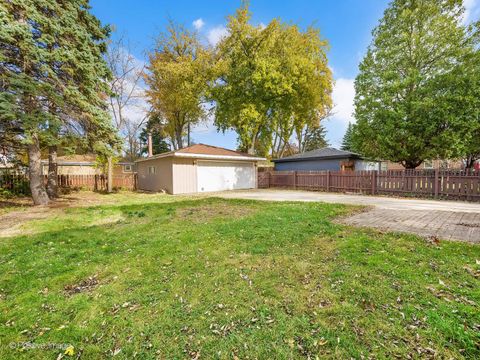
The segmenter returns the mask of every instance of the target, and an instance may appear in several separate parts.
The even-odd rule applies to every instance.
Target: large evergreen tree
[[[453,74],[463,67],[474,46],[476,38],[474,28],[462,26],[461,19],[464,9],[461,0],[394,0],[390,4],[379,24],[373,32],[373,40],[360,66],[360,72],[355,81],[355,116],[357,120],[353,138],[354,145],[362,154],[374,158],[380,158],[402,163],[407,168],[415,168],[425,159],[454,156],[459,148],[459,129],[461,119],[457,115],[462,106],[461,101],[452,109],[448,104],[452,104],[451,100],[445,93],[445,86],[448,87]],[[449,110],[441,113],[437,109]]]
[[[98,20],[89,12],[88,0],[54,1],[14,0],[0,3],[0,82],[2,89],[0,100],[0,121],[5,124],[15,122],[15,140],[26,147],[29,160],[29,171],[31,192],[35,204],[45,204],[49,201],[45,188],[41,171],[41,144],[49,145],[54,152],[64,136],[73,133],[82,136],[85,144],[93,147],[98,151],[110,151],[117,143],[117,138],[112,128],[108,114],[105,110],[105,94],[109,91],[104,80],[110,75],[102,56],[106,49],[105,42],[109,33],[108,27],[102,27]]]

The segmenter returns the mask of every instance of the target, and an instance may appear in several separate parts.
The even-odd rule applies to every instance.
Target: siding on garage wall
[[[197,177],[195,159],[187,158],[173,158],[173,194],[178,194],[193,193],[197,192]]]
[[[152,160],[141,161],[137,163],[138,187],[140,190],[151,191],[155,191],[153,192],[164,190],[169,193],[173,193],[172,166],[172,157],[164,157],[166,158],[150,159]],[[152,165],[156,168],[156,174],[149,174],[149,169]]]
[[[337,171],[341,169],[340,164],[342,161],[349,160],[346,158],[344,159],[332,159],[310,160],[303,160],[284,162],[275,163],[275,171],[317,171],[326,170]]]

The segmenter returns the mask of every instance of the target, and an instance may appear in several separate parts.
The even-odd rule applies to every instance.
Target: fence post
[[[296,189],[297,187],[297,171],[293,171],[293,188]]]
[[[439,192],[439,169],[437,168],[435,168],[434,186],[434,197],[437,198],[438,198]]]
[[[375,195],[376,191],[377,179],[377,172],[378,171],[374,170],[372,172],[372,195]]]
[[[330,170],[327,170],[327,174],[326,187],[326,191],[329,192],[330,190]]]
[[[268,177],[267,175],[267,188],[270,188],[270,181],[271,173],[270,169],[267,173]]]

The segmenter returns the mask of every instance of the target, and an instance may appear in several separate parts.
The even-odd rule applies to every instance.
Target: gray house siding
[[[274,169],[277,171],[320,171],[324,170],[339,171],[341,168],[340,163],[349,159],[347,158],[339,159],[329,159],[299,160],[284,162],[276,162]]]

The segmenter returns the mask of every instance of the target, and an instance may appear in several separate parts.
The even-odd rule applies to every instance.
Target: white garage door
[[[204,192],[228,190],[239,189],[255,188],[255,168],[253,163],[247,162],[226,162],[204,161],[198,161],[197,166],[197,186],[198,192]]]

